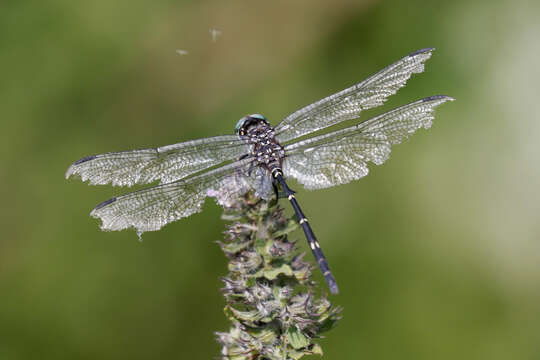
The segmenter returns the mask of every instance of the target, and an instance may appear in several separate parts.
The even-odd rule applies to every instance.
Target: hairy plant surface
[[[218,243],[229,260],[229,274],[223,278],[225,285],[222,291],[226,300],[225,313],[232,323],[230,331],[216,333],[218,340],[222,345],[222,359],[270,359],[275,360],[298,359],[308,354],[322,354],[322,349],[316,342],[322,333],[331,329],[339,318],[340,308],[332,306],[325,295],[316,296],[316,283],[310,279],[313,267],[302,259],[304,255],[299,253],[294,242],[288,241],[288,234],[298,228],[298,223],[293,219],[287,219],[283,214],[283,209],[276,204],[263,201],[248,193],[231,206],[225,208],[223,219],[232,221],[225,233],[225,241]]]

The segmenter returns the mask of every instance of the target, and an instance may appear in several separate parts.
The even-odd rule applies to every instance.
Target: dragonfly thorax
[[[277,168],[281,168],[282,161],[284,157],[284,149],[278,142],[275,137],[275,132],[273,128],[266,119],[265,117],[259,114],[255,114],[244,117],[240,120],[236,126],[236,130],[239,136],[250,145],[251,154],[259,165],[264,167],[271,171]]]

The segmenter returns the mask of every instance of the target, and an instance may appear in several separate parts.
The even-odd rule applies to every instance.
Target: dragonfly
[[[444,95],[429,96],[342,129],[328,129],[346,121],[358,119],[362,111],[382,105],[388,97],[396,93],[413,74],[424,72],[424,63],[432,56],[433,48],[416,50],[361,82],[300,109],[287,116],[273,127],[262,114],[253,114],[242,117],[236,124],[235,134],[211,137],[154,148],[108,153],[84,157],[74,162],[67,170],[65,177],[76,176],[92,185],[132,186],[138,184],[148,184],[159,181],[157,185],[110,199],[99,204],[90,212],[91,216],[102,220],[101,230],[112,231],[134,228],[139,236],[145,232],[158,230],[167,224],[201,211],[206,198],[214,197],[221,206],[231,206],[239,196],[253,190],[256,196],[265,200],[273,199],[277,189],[281,189],[281,195],[290,201],[311,250],[331,293],[338,294],[338,287],[319,242],[286,179],[292,178],[309,190],[327,188],[357,180],[368,174],[368,164],[382,165],[389,157],[392,145],[398,144],[419,129],[431,127],[435,108],[441,104],[455,99]]]

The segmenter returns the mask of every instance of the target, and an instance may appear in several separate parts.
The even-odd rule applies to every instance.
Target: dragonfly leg
[[[295,198],[294,193],[287,185],[280,172],[274,172],[274,177],[282,187],[288,199],[291,203],[298,218],[307,240],[310,248],[330,290],[334,294],[338,294],[338,288],[337,283],[329,267],[328,262],[319,244],[307,219],[304,215],[298,203]]]

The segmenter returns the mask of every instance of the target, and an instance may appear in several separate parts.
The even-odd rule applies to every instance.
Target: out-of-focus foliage
[[[540,93],[538,1],[423,1],[205,1],[5,1],[0,4],[0,134],[1,229],[0,251],[0,359],[209,359],[220,353],[213,332],[227,329],[219,278],[226,273],[226,261],[214,241],[222,238],[221,210],[209,200],[204,212],[148,234],[140,244],[134,232],[104,233],[87,213],[99,202],[124,191],[113,187],[90,187],[81,182],[64,180],[63,174],[72,161],[89,154],[160,145],[232,132],[236,121],[247,113],[263,113],[273,124],[300,107],[353,84],[412,51],[424,47],[437,47],[423,74],[417,75],[382,108],[363,114],[363,118],[422,97],[441,93],[456,97],[456,101],[438,109],[433,127],[394,147],[389,161],[358,182],[310,193],[291,183],[317,234],[340,285],[341,293],[331,301],[344,306],[343,319],[322,343],[326,359],[534,359],[540,355],[540,181],[538,99]],[[213,43],[209,28],[223,32]]]

